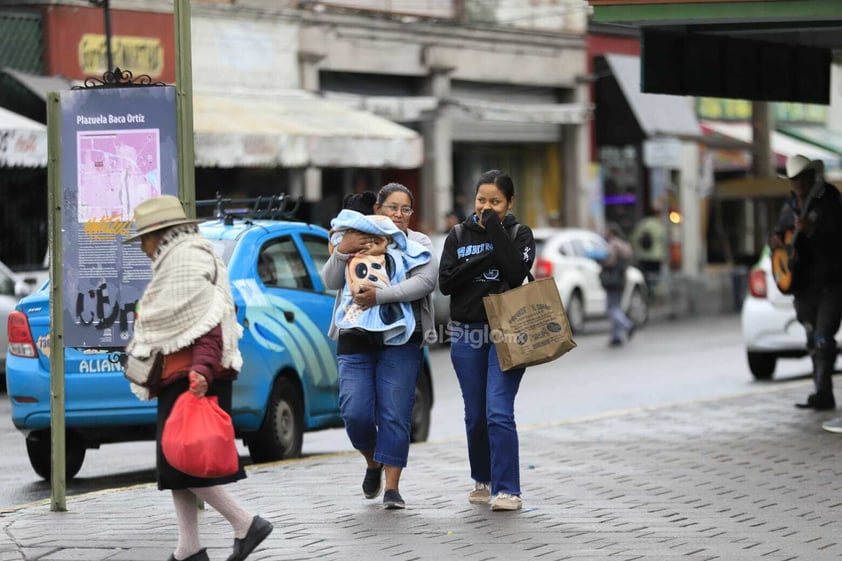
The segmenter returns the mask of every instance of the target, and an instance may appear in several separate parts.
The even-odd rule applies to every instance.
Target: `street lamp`
[[[111,41],[111,29],[110,6],[109,4],[110,0],[87,0],[96,7],[104,7],[104,17],[105,39],[107,62],[106,72],[110,72],[114,69],[112,56]]]

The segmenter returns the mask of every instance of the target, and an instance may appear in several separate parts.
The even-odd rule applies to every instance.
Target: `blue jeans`
[[[374,450],[374,459],[390,466],[405,467],[407,463],[411,431],[411,420],[417,380],[421,369],[422,349],[413,343],[397,346],[385,346],[377,352],[338,355],[339,377],[339,398],[340,410],[348,436],[354,448],[361,451]]]
[[[627,316],[622,308],[622,298],[623,294],[622,290],[606,290],[607,302],[607,312],[612,324],[611,335],[613,340],[621,340],[627,336],[634,324]]]
[[[500,370],[496,349],[490,339],[488,324],[460,324],[453,329],[451,344],[451,359],[460,384],[465,408],[465,420],[471,476],[477,482],[490,483],[492,494],[504,492],[520,496],[519,457],[519,442],[514,416],[514,401],[525,369],[521,368],[504,372]]]

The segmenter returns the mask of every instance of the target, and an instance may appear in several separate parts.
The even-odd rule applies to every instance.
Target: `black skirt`
[[[161,440],[164,424],[170,413],[177,398],[188,389],[189,381],[186,377],[170,385],[163,388],[158,396],[157,415],[156,450],[157,483],[160,490],[169,489],[178,490],[196,487],[209,487],[237,481],[246,477],[241,460],[239,470],[232,475],[218,478],[203,478],[191,476],[176,469],[167,462],[161,447]],[[209,388],[207,395],[212,396],[217,396],[219,405],[222,409],[230,414],[232,399],[232,380],[216,380]]]

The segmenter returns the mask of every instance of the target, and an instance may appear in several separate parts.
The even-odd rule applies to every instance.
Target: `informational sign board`
[[[123,244],[123,240],[131,234],[132,216],[137,204],[151,197],[163,194],[178,196],[177,140],[175,88],[167,86],[98,88],[61,92],[61,151],[64,338],[66,347],[115,348],[124,347],[131,336],[136,303],[151,277],[150,260],[141,250],[139,243]]]

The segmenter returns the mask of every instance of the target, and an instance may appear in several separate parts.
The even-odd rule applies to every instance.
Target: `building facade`
[[[585,46],[587,4],[580,0],[543,0],[525,10],[518,2],[386,2],[301,3],[270,0],[191,1],[191,20],[197,198],[213,197],[217,193],[252,196],[283,191],[305,198],[305,218],[324,225],[335,214],[345,194],[395,181],[406,184],[416,195],[414,226],[431,232],[444,228],[444,215],[452,209],[471,213],[475,178],[485,169],[500,168],[512,174],[517,190],[516,212],[524,222],[539,227],[559,215],[567,225],[584,224],[589,213],[587,196],[590,107]],[[18,39],[34,45],[27,65],[13,58],[7,45],[0,54],[0,63],[10,74],[22,70],[36,76],[60,76],[74,83],[106,72],[108,60],[103,10],[81,0],[20,2],[0,9],[0,21],[22,17],[29,24]],[[168,84],[175,80],[173,3],[160,0],[110,0],[111,64]],[[0,81],[0,105],[44,123],[45,117],[27,109],[25,101],[36,108],[44,87],[25,81],[13,104],[4,102],[6,91],[21,84],[20,76]],[[46,206],[45,173],[34,172],[31,182],[43,185],[43,201]]]

